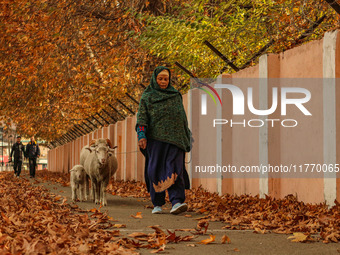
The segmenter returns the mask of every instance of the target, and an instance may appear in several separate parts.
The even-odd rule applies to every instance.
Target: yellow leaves
[[[312,238],[311,238],[309,234],[307,235],[303,233],[299,232],[295,232],[297,233],[293,233],[293,236],[290,236],[286,239],[291,239],[292,242],[301,242],[316,241]]]

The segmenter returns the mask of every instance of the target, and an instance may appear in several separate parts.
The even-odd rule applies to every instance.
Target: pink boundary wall
[[[187,166],[188,173],[191,178],[192,187],[201,186],[212,192],[236,194],[247,194],[264,196],[266,194],[276,198],[282,198],[289,194],[297,195],[299,200],[310,203],[316,203],[325,202],[330,205],[334,205],[334,199],[340,200],[340,173],[336,173],[336,178],[303,179],[274,179],[269,176],[265,179],[229,178],[223,179],[219,177],[209,178],[192,178],[194,163],[204,164],[206,159],[216,154],[216,149],[204,135],[199,135],[204,129],[204,123],[191,123],[190,116],[200,109],[200,101],[193,94],[198,92],[193,91],[183,96],[183,102],[191,124],[191,129],[196,136],[194,144],[195,156]],[[262,55],[258,65],[243,70],[230,76],[223,75],[219,78],[225,81],[235,78],[340,78],[340,33],[335,31],[326,33],[324,39],[311,42],[279,54]],[[113,146],[117,145],[116,155],[120,166],[114,177],[118,180],[133,180],[144,181],[144,158],[138,149],[136,134],[134,129],[136,121],[135,115],[124,120],[95,131],[67,144],[53,149],[48,152],[48,167],[49,171],[68,172],[74,165],[79,163],[79,156],[81,148],[91,140],[102,137],[111,139]],[[313,113],[325,123],[316,130],[307,131],[309,135],[318,136],[324,144],[315,144],[320,160],[326,162],[340,163],[340,121],[340,115],[336,114],[340,109],[340,85],[335,84],[334,95],[330,101],[334,103],[334,111],[328,111],[321,109],[315,109]],[[247,150],[249,156],[243,164],[248,163],[252,165],[260,163],[259,151],[261,147],[259,142],[260,134],[250,130],[242,143],[238,142],[241,134],[238,130],[222,128],[222,137],[225,142],[221,143],[221,161],[236,165],[240,163],[242,159],[238,156],[242,151]],[[298,154],[307,162],[311,160],[309,156],[301,153],[303,146],[294,143],[289,134],[278,127],[276,128],[268,129],[266,150],[267,154],[267,162],[273,165],[280,165],[294,160],[294,155]],[[227,106],[222,114],[222,118],[231,118],[232,98],[230,93],[222,93],[222,100]],[[328,119],[334,120],[334,130],[329,132]],[[328,88],[319,88],[312,93],[326,93]],[[332,134],[335,139],[328,141],[327,139],[328,134]],[[271,91],[273,85],[268,84],[267,91]],[[268,93],[268,103],[272,96]],[[259,94],[254,94],[254,97],[260,98]],[[190,105],[196,105],[193,110]],[[327,107],[323,101],[323,108]],[[208,101],[208,106],[213,103]],[[328,155],[334,155],[333,159]],[[189,155],[186,161],[190,161]]]

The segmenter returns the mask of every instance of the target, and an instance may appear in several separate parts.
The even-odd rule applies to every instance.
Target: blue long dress
[[[165,202],[165,190],[168,190],[170,200],[173,205],[177,203],[183,203],[185,200],[185,189],[190,189],[190,183],[188,174],[185,168],[185,152],[181,149],[174,145],[167,143],[151,139],[147,141],[147,150],[141,150],[145,157],[145,181],[149,192],[150,192],[152,203],[156,206],[162,206]]]

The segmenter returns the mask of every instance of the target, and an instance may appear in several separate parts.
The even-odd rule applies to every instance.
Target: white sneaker
[[[155,206],[153,210],[152,209],[152,214],[161,214],[162,212],[162,207],[160,206]]]
[[[177,214],[187,211],[188,207],[189,206],[185,203],[176,203],[172,208],[170,212],[172,214]]]

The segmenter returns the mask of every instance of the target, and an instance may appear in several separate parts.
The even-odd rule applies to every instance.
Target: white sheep
[[[114,149],[117,147],[111,148],[105,143],[98,143],[86,148],[90,152],[85,159],[84,166],[86,173],[91,179],[92,187],[93,201],[97,204],[101,203],[105,207],[107,204],[106,194],[105,191],[107,186],[111,178],[117,170],[118,166],[117,158],[114,155]]]
[[[72,199],[74,203],[77,199],[77,193],[79,193],[79,197],[80,201],[84,201],[84,199],[87,200],[87,196],[85,193],[85,185],[86,173],[84,167],[81,165],[75,165],[70,171],[70,181],[72,192]]]
[[[90,141],[89,145],[85,145],[82,149],[80,153],[80,165],[84,166],[86,158],[90,155],[91,151],[98,147],[104,146],[113,149],[117,147],[118,146],[113,147],[111,143],[110,139],[100,138],[99,139],[95,139]],[[92,194],[92,188],[91,191],[92,196],[91,194],[90,196],[89,181],[90,177],[87,172],[85,180],[85,187],[86,193],[85,197],[86,201],[89,197],[94,196],[94,194]]]

